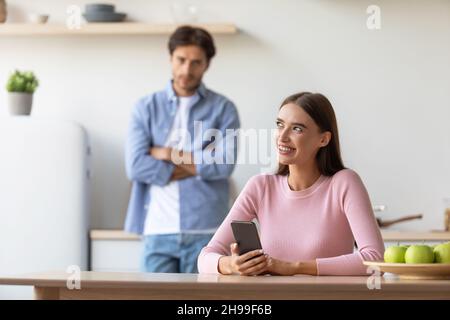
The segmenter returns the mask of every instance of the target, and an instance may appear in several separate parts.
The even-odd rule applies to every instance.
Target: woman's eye
[[[293,130],[297,132],[303,132],[303,128],[301,127],[294,127]]]
[[[276,125],[278,128],[282,128],[283,126],[281,122],[277,121],[276,124]]]

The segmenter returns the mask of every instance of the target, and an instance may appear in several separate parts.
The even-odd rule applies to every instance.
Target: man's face
[[[200,83],[204,74],[208,67],[208,62],[204,50],[198,46],[192,45],[180,46],[176,48],[170,58],[172,70],[173,82],[174,88],[178,95],[187,95],[193,94]]]

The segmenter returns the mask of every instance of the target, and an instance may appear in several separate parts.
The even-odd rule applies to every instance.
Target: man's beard
[[[201,82],[201,77],[200,79],[192,78],[192,77],[187,79],[190,81],[183,81],[180,79],[179,83],[186,83],[186,86],[181,86],[184,90],[193,91],[195,91],[199,86]]]

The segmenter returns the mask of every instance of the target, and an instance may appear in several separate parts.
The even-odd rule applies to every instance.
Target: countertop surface
[[[21,285],[34,286],[35,299],[146,299],[195,300],[199,299],[230,300],[250,299],[254,300],[275,299],[306,299],[310,300],[325,299],[356,299],[360,300],[387,299],[443,299],[450,300],[450,280],[411,280],[401,279],[395,276],[386,274],[380,277],[372,276],[315,276],[301,275],[284,277],[280,276],[266,276],[254,277],[207,274],[133,273],[101,272],[81,272],[78,279],[75,274],[62,272],[45,272],[13,276],[0,276],[0,285]],[[74,284],[75,279],[80,280],[78,289],[69,288],[70,283]]]
[[[318,287],[326,288],[347,286],[350,287],[357,287],[366,290],[369,276],[311,276],[307,275],[285,276],[262,276],[258,277],[240,276],[230,276],[211,274],[189,274],[167,273],[148,273],[132,272],[128,273],[120,272],[98,272],[82,271],[80,274],[81,284],[86,287],[146,287],[156,285],[183,287],[209,285],[232,286],[248,286],[255,287],[271,285],[279,286],[283,287],[287,286]],[[0,276],[0,284],[15,285],[64,286],[73,274],[59,271],[53,272],[32,273],[22,275]],[[436,289],[440,288],[450,293],[450,280],[404,280],[390,274],[385,274],[381,279],[381,284],[390,287],[402,287],[417,290],[422,287],[432,287]]]
[[[385,230],[381,230],[384,241],[423,241],[421,240],[430,241],[450,241],[450,232],[442,231],[405,231]],[[96,229],[98,230],[90,230],[90,240],[141,240],[139,235],[127,233],[121,230]]]

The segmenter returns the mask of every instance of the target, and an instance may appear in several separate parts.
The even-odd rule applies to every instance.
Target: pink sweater
[[[230,224],[232,220],[251,220],[255,218],[259,221],[261,242],[264,252],[275,258],[289,262],[299,261],[316,260],[319,275],[370,275],[366,273],[367,267],[362,264],[362,260],[383,260],[384,244],[375,218],[367,191],[357,173],[349,169],[344,169],[329,177],[322,175],[311,187],[301,191],[291,191],[286,176],[274,175],[259,175],[251,178],[235,202],[229,213],[207,246],[203,248],[198,259],[198,268],[200,273],[218,273],[218,261],[221,256],[230,254],[230,245],[234,240]],[[359,248],[354,253],[354,243],[355,239]]]

